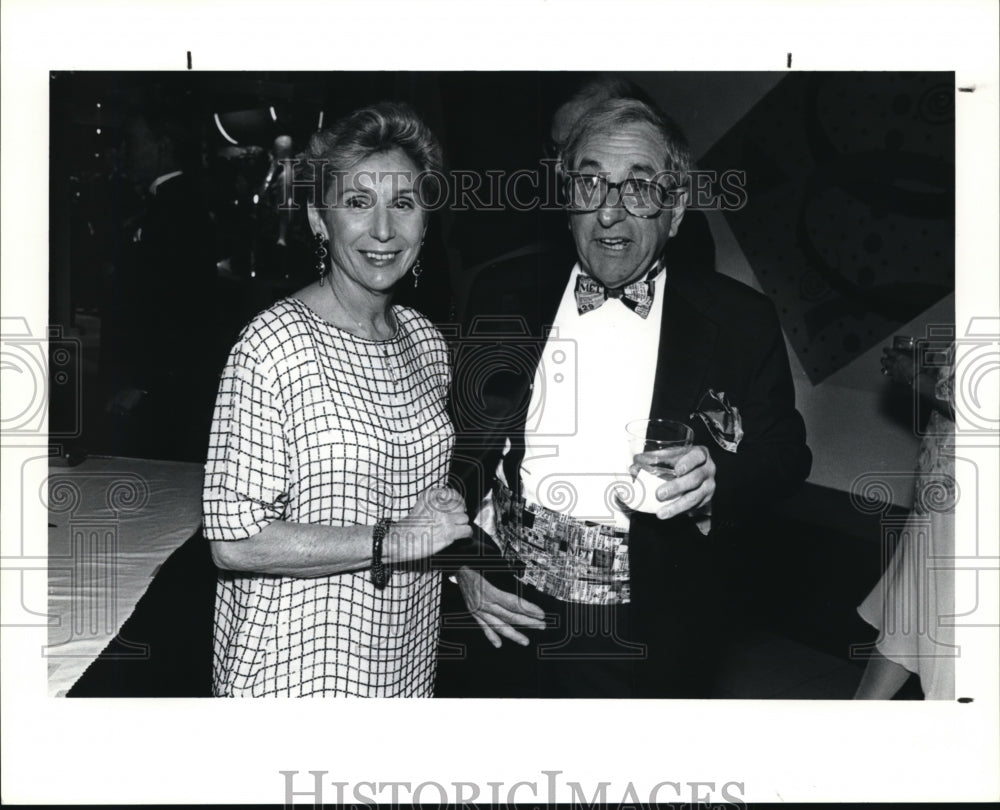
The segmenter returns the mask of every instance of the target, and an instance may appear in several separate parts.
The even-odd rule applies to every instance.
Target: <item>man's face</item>
[[[618,190],[611,190],[601,208],[591,212],[570,214],[570,226],[583,270],[609,287],[619,287],[641,278],[661,255],[668,239],[675,235],[684,213],[683,198],[678,198],[674,206],[665,208],[655,218],[641,218],[630,215],[621,204]],[[605,175],[610,183],[619,183],[630,177],[651,180],[666,169],[665,160],[667,146],[652,126],[644,123],[633,123],[608,134],[595,134],[581,144],[573,170],[586,174]]]

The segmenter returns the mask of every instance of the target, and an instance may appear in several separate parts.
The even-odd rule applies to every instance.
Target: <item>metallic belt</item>
[[[630,599],[628,548],[628,532],[613,526],[578,520],[515,496],[503,482],[495,481],[493,492],[496,526],[495,540],[518,580],[560,600],[580,603],[613,605],[629,603]]]

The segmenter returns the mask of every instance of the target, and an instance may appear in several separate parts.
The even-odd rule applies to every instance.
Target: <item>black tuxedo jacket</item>
[[[666,295],[650,416],[685,421],[695,430],[695,443],[707,447],[717,468],[709,537],[704,537],[689,516],[660,521],[654,515],[636,514],[630,523],[630,559],[632,603],[637,635],[649,645],[649,661],[667,666],[676,661],[679,648],[695,648],[694,637],[703,633],[697,617],[709,614],[723,584],[715,574],[713,552],[723,537],[731,542],[743,520],[777,499],[790,495],[806,478],[812,465],[803,422],[794,405],[794,389],[784,342],[776,312],[770,300],[745,285],[707,269],[670,264],[665,285],[655,295]],[[467,309],[468,318],[455,348],[455,383],[451,406],[458,436],[452,478],[463,487],[472,515],[491,485],[501,457],[507,481],[515,486],[524,452],[524,431],[535,371],[575,259],[555,246],[489,268],[475,281]],[[708,389],[724,393],[741,414],[744,434],[735,454],[720,447],[694,413]],[[477,535],[477,543],[462,550],[462,557],[487,573],[503,566],[490,539]],[[501,452],[509,439],[512,448],[504,458]],[[609,425],[609,437],[619,426]]]

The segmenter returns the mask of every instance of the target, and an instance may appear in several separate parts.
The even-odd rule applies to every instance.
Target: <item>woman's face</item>
[[[330,243],[332,273],[338,280],[374,293],[386,293],[402,278],[417,259],[426,225],[426,211],[420,207],[415,185],[420,170],[400,149],[370,155],[345,173],[335,174],[326,189],[326,208],[322,211],[310,206],[308,213],[313,231],[326,237]]]

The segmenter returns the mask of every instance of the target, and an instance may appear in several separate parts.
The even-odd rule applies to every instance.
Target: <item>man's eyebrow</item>
[[[634,175],[640,174],[655,175],[660,171],[651,165],[643,163],[634,163],[629,168],[629,174]],[[579,165],[579,170],[587,169],[599,174],[602,170],[602,166],[599,162],[591,159],[583,159]]]
[[[656,175],[658,170],[648,164],[641,163],[632,165],[629,170],[630,174],[643,174]]]

